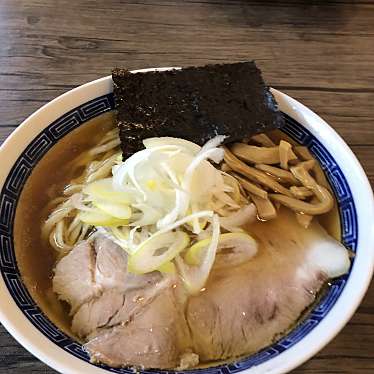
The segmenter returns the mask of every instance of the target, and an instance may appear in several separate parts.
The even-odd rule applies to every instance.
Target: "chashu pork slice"
[[[111,240],[100,234],[95,240],[94,244],[96,256],[95,273],[95,282],[103,289],[111,289],[115,288],[119,291],[123,291],[145,287],[154,284],[162,278],[159,272],[155,272],[142,275],[138,275],[127,272],[127,254],[124,250]]]
[[[72,323],[72,331],[82,338],[95,336],[100,334],[100,329],[107,328],[128,323],[135,318],[137,314],[141,313],[145,307],[148,307],[158,295],[168,289],[171,285],[172,279],[166,278],[153,284],[134,289],[130,289],[125,292],[117,289],[109,289],[85,303],[79,308],[74,316]]]
[[[60,299],[65,301],[71,305],[71,314],[73,314],[85,303],[96,297],[98,297],[106,290],[116,290],[123,293],[128,290],[143,288],[153,284],[161,279],[161,275],[155,272],[143,275],[135,275],[127,272],[127,254],[115,243],[103,236],[98,236],[93,243],[87,241],[83,241],[77,245],[64,257],[58,262],[54,270],[53,285],[53,289],[58,295]]]
[[[72,322],[72,331],[80,337],[83,338],[90,334],[92,334],[100,328],[107,326],[114,315],[123,307],[125,299],[124,297],[124,293],[114,289],[103,291],[100,296],[93,298],[81,306],[74,315]]]
[[[293,327],[305,309],[315,300],[316,294],[327,279],[341,275],[348,271],[350,264],[347,250],[339,243],[328,235],[316,221],[306,230],[300,226],[291,212],[285,209],[281,209],[279,218],[273,221],[256,223],[250,226],[249,230],[256,238],[259,243],[259,252],[250,262],[239,268],[213,272],[204,292],[190,299],[187,306],[187,319],[193,339],[193,349],[200,357],[201,361],[221,360],[255,352],[272,343],[275,338]]]
[[[173,288],[169,287],[157,295],[153,301],[147,305],[128,323],[119,324],[112,328],[104,329],[84,345],[93,361],[107,364],[113,367],[126,366],[167,369],[175,368],[188,359],[187,366],[198,364],[198,357],[191,352],[191,339],[187,325],[181,305],[177,303]]]
[[[281,207],[278,219],[264,223],[258,222],[250,225],[248,230],[259,242],[259,250],[256,256],[245,265],[233,269],[213,270],[205,291],[187,300],[179,281],[173,280],[173,286],[153,275],[153,279],[133,279],[134,285],[138,284],[142,287],[116,287],[125,281],[123,267],[120,274],[114,274],[116,268],[121,270],[120,262],[126,258],[119,247],[109,241],[95,241],[95,250],[83,243],[78,246],[56,266],[56,275],[68,269],[67,264],[80,259],[77,255],[91,255],[85,257],[88,273],[81,269],[82,274],[101,274],[94,276],[93,289],[99,287],[100,293],[94,293],[83,302],[76,312],[73,321],[73,329],[78,335],[87,339],[86,347],[92,359],[113,366],[129,366],[166,369],[178,367],[187,368],[200,362],[226,359],[257,351],[270,343],[278,336],[291,328],[306,308],[315,300],[316,294],[327,279],[344,274],[350,266],[347,250],[339,243],[329,236],[316,221],[306,230],[297,223],[293,214]],[[64,300],[72,301],[76,292],[74,287]],[[93,254],[95,264],[86,260]]]
[[[70,304],[71,308],[71,314],[73,314],[79,306],[96,295],[99,291],[94,278],[95,260],[95,253],[91,245],[87,242],[83,241],[76,246],[73,250],[59,261],[55,268],[53,280],[53,291],[58,294],[59,299],[63,300]]]

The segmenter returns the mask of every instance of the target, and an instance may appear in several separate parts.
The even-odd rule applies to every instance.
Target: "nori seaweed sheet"
[[[264,132],[283,126],[284,120],[273,96],[263,81],[261,74],[254,61],[240,63],[209,65],[201,67],[189,67],[178,70],[156,72],[132,73],[124,69],[113,69],[112,76],[114,87],[114,95],[117,111],[117,122],[120,129],[120,134],[123,156],[126,157],[143,148],[142,140],[149,137],[171,136],[183,138],[201,145],[216,135],[227,135],[226,142],[236,141],[255,134]]]

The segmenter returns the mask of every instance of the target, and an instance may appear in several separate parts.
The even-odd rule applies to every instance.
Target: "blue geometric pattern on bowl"
[[[18,159],[8,176],[0,196],[0,270],[9,291],[18,306],[30,322],[49,339],[63,349],[76,357],[89,363],[89,357],[80,344],[74,341],[57,328],[42,312],[30,295],[22,281],[15,257],[13,238],[13,226],[17,202],[27,178],[41,157],[62,137],[83,123],[114,108],[113,94],[108,94],[88,102],[68,112],[45,129],[32,141]],[[307,146],[320,163],[331,186],[338,202],[341,224],[343,243],[353,251],[357,249],[358,227],[356,211],[353,198],[349,186],[343,173],[326,148],[306,129],[290,117],[284,114],[286,125],[283,131],[301,145]],[[258,365],[280,354],[298,342],[320,323],[333,306],[343,290],[349,276],[348,274],[331,282],[331,286],[321,300],[301,323],[287,335],[271,346],[266,348],[255,354],[231,364],[221,365],[205,369],[191,370],[187,373],[220,373],[224,374],[233,373]],[[102,365],[96,365],[115,373],[133,374],[132,370],[124,368],[115,369]],[[152,369],[143,373],[155,373]],[[158,371],[166,374],[168,372]]]

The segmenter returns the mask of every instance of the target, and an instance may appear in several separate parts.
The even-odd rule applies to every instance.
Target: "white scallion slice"
[[[207,248],[204,252],[200,264],[197,266],[191,266],[186,263],[180,256],[176,257],[175,261],[184,283],[187,290],[190,294],[195,294],[199,293],[204,286],[208,278],[216,257],[216,253],[219,241],[220,232],[220,228],[219,219],[217,215],[213,215],[212,222],[212,236],[209,244]]]
[[[187,167],[181,184],[182,188],[186,193],[191,194],[192,181],[194,174],[201,163],[206,160],[209,159],[213,160],[216,164],[223,160],[224,154],[224,150],[217,148],[213,148],[207,150],[202,153],[200,152],[192,161]],[[186,199],[183,205],[180,210],[181,214],[186,214],[190,200],[191,199]]]
[[[173,262],[171,261],[169,261],[160,266],[157,270],[161,272],[161,273],[168,274],[175,274],[176,272],[176,268]]]
[[[226,233],[220,235],[219,240],[215,263],[215,267],[218,268],[236,266],[248,261],[257,253],[258,245],[254,238],[247,234],[243,233]],[[207,238],[196,243],[188,250],[185,257],[185,261],[190,265],[199,265],[205,251],[211,242],[211,238]]]
[[[147,195],[145,191],[141,185],[138,179],[137,172],[137,168],[142,165],[150,162],[151,156],[163,153],[164,152],[177,151],[178,147],[171,145],[166,145],[150,149],[146,149],[139,151],[126,160],[113,170],[113,188],[117,191],[124,190],[126,182],[131,182],[144,201],[148,200],[147,199]]]
[[[104,200],[108,202],[126,204],[130,203],[130,198],[129,194],[123,191],[114,191],[112,184],[112,178],[105,178],[91,183],[84,187],[83,192],[84,194],[88,195],[91,200]]]
[[[135,221],[130,223],[131,226],[145,226],[154,224],[160,219],[161,215],[159,211],[151,206],[147,204],[143,203],[138,203],[140,204],[133,204],[132,206],[137,209],[141,211],[140,215],[142,215]]]
[[[99,210],[95,211],[88,212],[84,211],[81,211],[78,216],[81,221],[87,224],[94,226],[109,226],[107,227],[113,226],[117,226],[126,225],[128,222],[128,220],[120,219],[114,217],[103,212]]]
[[[163,265],[172,260],[184,249],[189,245],[189,236],[185,233],[181,231],[173,232],[157,233],[139,245],[135,250],[132,256],[129,257],[128,264],[128,270],[133,273],[140,274],[148,273],[159,269]]]
[[[180,212],[185,200],[189,198],[186,195],[186,193],[178,188],[175,188],[175,203],[173,209],[167,214],[157,222],[157,228],[161,229],[175,222],[179,216]],[[173,171],[170,166],[163,162],[161,166],[164,170],[172,182],[178,187],[178,181],[177,177]]]
[[[102,211],[107,214],[115,218],[122,219],[129,219],[131,216],[131,208],[127,205],[124,204],[107,202],[102,200],[98,200],[100,201],[94,201],[94,206],[95,206]]]
[[[222,144],[223,142],[227,137],[228,136],[222,135],[218,135],[208,141],[204,144],[200,151],[200,153],[204,153],[206,151],[210,149],[215,148]]]
[[[185,140],[185,139],[169,137],[155,137],[151,138],[143,139],[143,143],[146,148],[149,149],[162,146],[168,145],[173,145],[182,147],[189,151],[192,155],[196,155],[201,149],[202,148],[198,145],[192,142]]]
[[[197,218],[208,217],[213,217],[213,211],[208,210],[206,211],[200,211],[196,213],[191,214],[187,216],[160,230],[159,233],[162,233],[170,231],[175,229],[185,224],[189,223],[195,219]]]
[[[220,223],[222,227],[229,231],[233,231],[238,228],[255,220],[256,219],[257,211],[255,204],[250,204],[244,206],[238,210],[231,214],[225,217],[220,217]]]
[[[115,226],[111,227],[107,227],[97,226],[95,231],[99,234],[103,235],[118,245],[124,250],[128,253],[130,253],[130,251],[128,245],[128,235],[126,236],[122,233],[120,228]],[[94,236],[93,234],[92,239]]]
[[[122,228],[117,227],[113,227],[111,230],[113,236],[117,239],[124,242],[128,240],[129,238],[129,234],[130,230],[128,227]]]
[[[147,150],[143,150],[136,153],[122,163],[113,175],[113,189],[120,191],[124,188],[124,183],[127,176],[138,192],[142,194],[144,200],[146,199],[146,195],[144,191],[139,184],[137,179],[135,175],[135,169],[138,164],[142,162],[147,161],[151,151]]]

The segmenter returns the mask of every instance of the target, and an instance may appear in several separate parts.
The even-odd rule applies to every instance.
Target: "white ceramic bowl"
[[[342,225],[343,241],[355,251],[356,255],[349,274],[333,282],[329,292],[315,308],[303,323],[280,341],[258,353],[233,364],[199,370],[199,373],[233,373],[241,371],[248,373],[281,373],[288,372],[314,355],[336,335],[352,316],[362,299],[371,279],[374,265],[374,204],[371,188],[362,168],[354,155],[337,133],[323,120],[303,105],[281,92],[272,90],[287,120],[286,133],[309,148],[321,163],[338,200]],[[18,270],[14,253],[12,231],[17,199],[32,168],[49,149],[67,133],[89,119],[113,108],[111,77],[105,77],[74,89],[53,100],[34,113],[19,126],[0,148],[0,285],[0,320],[9,332],[30,352],[50,366],[62,373],[77,374],[87,373],[94,374],[113,372],[132,373],[131,370],[95,366],[87,362],[87,356],[79,344],[69,339],[48,320],[34,302],[24,286]]]

